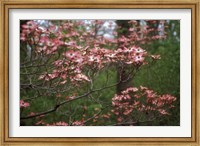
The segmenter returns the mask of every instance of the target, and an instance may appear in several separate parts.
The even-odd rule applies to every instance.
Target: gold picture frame
[[[124,145],[128,144],[133,145],[200,145],[199,125],[200,119],[199,120],[200,112],[200,98],[199,84],[200,82],[199,78],[200,66],[200,55],[199,18],[200,10],[199,6],[200,2],[199,0],[163,0],[158,1],[150,0],[136,1],[138,0],[127,0],[123,1],[119,0],[100,0],[94,1],[90,0],[84,1],[79,0],[75,1],[71,0],[59,0],[55,1],[49,0],[31,0],[27,1],[25,0],[1,0],[1,33],[0,66],[1,64],[0,73],[0,94],[1,108],[0,112],[1,134],[0,136],[1,140],[1,145],[52,145],[85,145]],[[192,17],[192,83],[192,137],[188,138],[181,137],[177,138],[149,138],[151,137],[145,138],[92,138],[37,138],[35,137],[31,138],[9,137],[9,124],[8,107],[9,103],[8,94],[9,90],[8,79],[8,64],[9,66],[8,59],[9,55],[8,50],[9,44],[8,29],[9,23],[8,19],[9,9],[14,8],[18,9],[21,8],[31,9],[34,8],[76,8],[103,8],[128,9],[132,8],[153,9],[157,8],[158,9],[191,9]]]

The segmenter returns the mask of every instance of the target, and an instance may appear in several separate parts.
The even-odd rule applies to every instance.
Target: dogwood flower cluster
[[[60,39],[63,37],[59,37],[56,33],[56,38],[52,39],[48,36],[52,31],[54,27],[49,29],[48,31],[43,29],[43,30],[39,27],[36,29],[36,24],[28,22],[27,25],[30,23],[35,27],[24,27],[24,30],[27,30],[22,32],[21,36],[23,36],[22,40],[25,40],[24,36],[28,35],[32,32],[34,33],[34,40],[37,44],[36,50],[38,53],[42,51],[47,54],[49,54],[53,53],[57,50],[59,45],[65,45],[65,47],[72,46],[73,46],[73,49],[68,50],[64,52],[62,54],[64,58],[61,60],[57,60],[53,63],[57,69],[53,70],[52,73],[45,73],[41,75],[40,75],[39,79],[43,79],[47,81],[60,77],[64,80],[60,83],[65,85],[67,76],[72,82],[79,81],[88,81],[89,83],[90,79],[87,76],[82,73],[82,69],[86,66],[88,66],[93,69],[100,69],[104,67],[104,64],[124,61],[127,64],[137,65],[141,65],[143,63],[145,55],[147,54],[146,51],[139,47],[133,46],[129,48],[120,48],[116,50],[111,50],[103,48],[101,48],[97,46],[94,48],[90,48],[89,50],[89,46],[83,49],[77,46],[75,42],[71,41],[72,42],[65,43]],[[40,39],[35,39],[35,36],[41,36]],[[68,35],[68,37],[71,37],[76,34],[73,33],[72,35]],[[35,31],[33,32],[33,28],[37,30]],[[40,35],[38,34],[41,33]]]
[[[112,111],[118,118],[117,117],[118,122],[122,122],[124,117],[130,116],[134,111],[143,112],[152,112],[152,111],[157,113],[160,115],[170,115],[169,111],[167,110],[174,107],[173,104],[176,99],[177,98],[173,96],[168,94],[160,95],[158,94],[154,91],[145,87],[141,86],[138,88],[134,87],[130,87],[125,90],[120,93],[122,94],[115,94],[115,95],[112,99],[112,104],[113,108]]]
[[[104,66],[108,64],[112,64],[116,63],[123,62],[128,65],[135,66],[139,66],[143,65],[147,52],[141,48],[139,47],[133,46],[130,48],[126,48],[114,50],[112,50],[101,48],[96,47],[87,51],[77,50],[70,50],[63,53],[63,59],[54,61],[53,64],[56,68],[51,72],[53,73],[45,73],[41,75],[40,75],[39,79],[41,80],[43,79],[47,81],[57,78],[62,78],[62,80],[59,84],[64,84],[67,82],[67,78],[69,78],[71,82],[81,82],[83,81],[90,82],[90,81],[89,77],[84,74],[83,71],[85,68],[89,68],[93,70],[99,70],[103,68],[104,68]]]
[[[48,28],[40,26],[34,21],[28,21],[26,24],[22,25],[21,38],[22,41],[27,42],[28,45],[33,48],[36,55],[46,55],[44,56],[53,55],[59,55],[63,58],[59,58],[53,62],[54,68],[50,71],[42,73],[38,78],[39,80],[43,80],[47,81],[59,78],[59,84],[61,85],[65,84],[70,81],[70,83],[77,84],[81,82],[90,82],[91,80],[84,72],[85,68],[89,68],[93,70],[98,70],[103,69],[105,65],[110,64],[117,63],[115,64],[123,63],[129,65],[136,66],[140,66],[146,63],[145,61],[145,57],[149,56],[145,50],[134,44],[130,46],[131,42],[137,42],[132,38],[136,37],[141,39],[144,41],[145,37],[141,38],[140,33],[138,34],[135,30],[138,26],[135,25],[137,21],[130,21],[134,28],[130,29],[130,36],[128,37],[122,36],[118,38],[108,39],[104,38],[100,36],[95,36],[94,31],[92,28],[89,30],[83,29],[77,26],[84,25],[83,21],[73,21],[75,22],[68,21],[63,23],[59,26],[51,24]],[[117,44],[121,44],[118,48],[114,50],[103,47],[106,45],[116,46]],[[104,23],[101,21],[94,21],[98,27]],[[154,30],[148,30],[147,28],[144,29],[149,31],[145,33],[146,35]],[[159,56],[150,56],[154,59],[159,59]],[[140,27],[141,31],[145,28],[141,28]],[[58,53],[62,51],[62,54]],[[96,37],[95,39],[92,37]]]

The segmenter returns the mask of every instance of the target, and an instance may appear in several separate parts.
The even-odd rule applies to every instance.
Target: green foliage
[[[161,124],[162,125],[180,125],[180,43],[176,37],[177,36],[171,35],[175,30],[179,35],[179,21],[170,21],[170,27],[173,23],[175,24],[175,28],[174,29],[170,29],[168,33],[170,34],[167,39],[168,40],[161,41],[157,43],[156,42],[152,44],[149,48],[149,52],[153,54],[160,54],[161,56],[161,60],[156,61],[149,64],[142,68],[134,79],[134,85],[137,86],[141,85],[149,87],[161,94],[165,94],[167,93],[171,94],[176,97],[177,97],[177,100],[175,104],[176,108],[171,111],[172,115],[168,117],[163,117]]]

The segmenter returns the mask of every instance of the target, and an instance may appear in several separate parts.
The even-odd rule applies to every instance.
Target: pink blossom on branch
[[[73,25],[77,25],[81,23],[75,20],[73,23],[69,22],[64,23],[59,27],[55,25],[51,24],[50,28],[48,29],[43,28],[33,21],[28,21],[26,25],[22,26],[23,30],[29,30],[34,33],[21,33],[22,41],[27,41],[33,43],[31,37],[36,38],[37,36],[36,47],[36,52],[48,55],[56,54],[56,50],[65,50],[66,47],[68,50],[63,52],[63,56],[67,59],[66,61],[55,60],[55,69],[58,65],[57,61],[59,61],[59,68],[64,66],[67,64],[68,68],[65,66],[65,72],[67,69],[67,72],[57,75],[53,73],[47,73],[45,76],[44,74],[39,77],[39,79],[43,79],[47,81],[51,80],[55,78],[59,78],[59,76],[66,76],[68,73],[68,78],[70,75],[72,79],[77,77],[72,77],[73,72],[78,70],[75,68],[70,66],[79,66],[79,70],[78,74],[82,72],[81,70],[85,68],[85,66],[90,66],[94,69],[101,69],[107,64],[114,63],[123,62],[129,65],[138,66],[146,64],[145,59],[147,56],[147,52],[143,49],[134,45],[126,44],[129,42],[129,38],[122,36],[117,41],[124,43],[124,47],[113,50],[107,49],[100,46],[102,42],[108,40],[105,38],[101,38],[101,41],[95,40],[94,47],[90,44],[88,45],[86,39],[86,44],[82,43],[83,44],[79,47],[76,45],[81,42],[72,36],[83,35],[83,33],[78,29],[73,29]],[[115,45],[119,42],[116,41],[115,41],[109,43]],[[130,21],[130,24],[136,24],[137,21]],[[153,60],[159,58],[158,56],[152,56]],[[55,37],[51,38],[50,34],[54,33]],[[63,33],[66,29],[69,30],[67,34]],[[97,25],[102,24],[97,21],[94,21]],[[90,37],[87,33],[83,38]],[[70,39],[66,42],[66,37]],[[32,29],[36,29],[35,33]],[[80,76],[75,74],[74,72],[74,76]],[[63,83],[67,81],[62,81]]]
[[[20,108],[25,108],[30,106],[31,105],[27,102],[24,102],[24,100],[20,100]]]
[[[140,88],[132,87],[130,87],[125,90],[120,93],[122,94],[115,94],[115,95],[112,99],[112,104],[113,108],[112,111],[116,116],[118,119],[118,121],[122,122],[125,117],[123,116],[130,116],[133,111],[144,112],[156,112],[161,115],[159,116],[166,115],[170,115],[170,113],[168,112],[170,108],[174,107],[173,104],[175,100],[176,102],[176,97],[173,96],[168,94],[160,95],[158,95],[155,91],[151,90],[146,87],[140,86]]]

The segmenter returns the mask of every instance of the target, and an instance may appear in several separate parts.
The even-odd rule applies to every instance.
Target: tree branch
[[[44,112],[39,113],[37,114],[24,117],[19,118],[22,119],[20,120],[34,118],[39,116],[48,114],[54,112],[61,106],[65,104],[79,99],[87,96],[97,91],[102,91],[102,90],[110,88],[116,86],[122,82],[124,82],[129,81],[127,80],[131,77],[129,75],[128,79],[123,80],[125,81],[120,81],[114,84],[97,89],[93,90],[92,90],[82,95],[76,97],[72,99],[63,101],[64,102],[61,102],[58,104],[52,109],[48,110]]]

